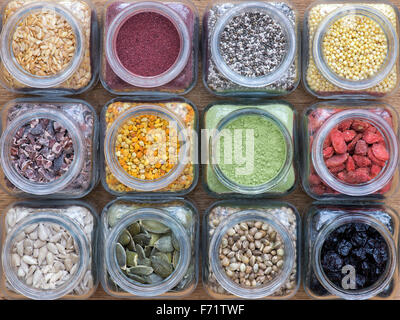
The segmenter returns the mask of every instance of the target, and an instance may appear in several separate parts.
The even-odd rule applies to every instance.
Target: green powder
[[[220,140],[220,160],[219,165],[221,170],[226,177],[237,184],[248,186],[257,186],[265,183],[276,177],[284,165],[287,153],[284,136],[278,126],[271,120],[263,116],[254,114],[242,115],[228,123],[223,129],[230,133],[229,139],[222,136]],[[231,159],[226,160],[223,156],[226,151],[231,155]],[[242,146],[242,150],[235,150],[239,144]],[[234,132],[239,129],[239,134],[236,138]],[[249,141],[250,137],[254,140],[251,144]],[[246,135],[246,130],[249,130]]]
[[[286,127],[291,135],[293,135],[293,130],[294,112],[288,105],[279,103],[269,103],[271,104],[253,105],[244,105],[222,104],[216,104],[209,108],[205,116],[205,128],[210,130],[215,129],[219,121],[232,112],[240,109],[249,108],[258,108],[269,112],[279,119]],[[219,181],[210,165],[206,165],[205,170],[206,177],[205,182],[210,191],[220,194],[231,193],[232,191],[226,187]],[[291,166],[286,177],[283,178],[281,182],[270,190],[267,192],[274,193],[283,193],[289,191],[294,186],[295,180],[295,173],[293,165]]]

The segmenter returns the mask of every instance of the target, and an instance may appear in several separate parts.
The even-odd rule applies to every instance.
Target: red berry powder
[[[117,35],[116,44],[116,49],[117,55],[123,66],[135,75],[150,77],[159,75],[168,70],[175,62],[180,52],[180,39],[178,31],[172,22],[167,18],[162,15],[155,12],[143,12],[130,17],[121,27]]]

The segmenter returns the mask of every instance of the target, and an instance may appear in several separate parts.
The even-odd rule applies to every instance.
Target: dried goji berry
[[[342,122],[338,125],[338,129],[341,131],[344,131],[350,129],[353,123],[353,120],[346,120]]]
[[[323,157],[326,159],[332,157],[334,155],[334,151],[333,147],[328,147],[324,149],[323,152]]]
[[[368,182],[370,179],[368,168],[359,168],[354,171],[349,172],[343,176],[342,175],[344,181],[350,184],[358,184]]]
[[[371,161],[368,157],[364,156],[357,155],[353,155],[353,159],[358,167],[369,167],[371,165]]]
[[[347,160],[348,156],[347,152],[346,154],[335,155],[330,158],[326,160],[326,164],[328,168],[336,167],[342,165]]]
[[[374,164],[371,167],[370,171],[371,177],[371,178],[375,178],[380,172],[383,169],[379,166]]]
[[[354,153],[358,155],[366,155],[368,150],[368,146],[366,142],[364,140],[360,139],[357,143],[355,147]]]
[[[388,161],[390,158],[389,152],[387,150],[385,146],[381,143],[377,143],[372,145],[372,152],[375,157],[379,160],[384,161]]]
[[[372,151],[372,147],[368,148],[368,155],[369,159],[373,162],[372,163],[381,167],[385,166],[385,162],[383,161],[381,161],[375,157]]]
[[[363,136],[363,140],[364,139],[366,143],[371,144],[377,143],[377,142],[381,141],[381,136],[378,135],[378,134],[367,131],[366,131]]]
[[[338,173],[342,171],[346,168],[345,164],[342,164],[342,165],[334,167],[331,167],[329,170],[330,172],[334,174],[334,173]]]
[[[348,142],[352,141],[357,134],[354,130],[347,130],[343,132],[344,139],[347,143]]]
[[[344,139],[343,133],[338,130],[335,127],[330,133],[330,135],[331,141],[336,153],[343,154],[347,151],[347,146]]]
[[[360,133],[358,134],[357,134],[353,140],[347,145],[347,149],[349,153],[350,152],[354,150],[355,146],[359,139],[360,140],[362,138],[362,134]]]
[[[350,156],[349,156],[346,163],[346,170],[349,171],[354,171],[356,168],[353,158]]]
[[[347,173],[343,171],[341,172],[339,172],[337,176],[340,180],[345,181],[346,181],[346,179]]]
[[[351,128],[358,132],[363,132],[370,126],[369,123],[361,120],[354,120],[352,125]]]
[[[367,182],[372,179],[371,178],[369,174],[369,169],[367,168],[359,168],[355,170],[356,175],[357,183],[363,183]]]
[[[377,132],[377,128],[374,126],[372,125],[366,129],[365,132],[375,133]]]

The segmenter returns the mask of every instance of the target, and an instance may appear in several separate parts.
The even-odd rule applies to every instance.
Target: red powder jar
[[[302,182],[304,190],[312,197],[318,200],[349,199],[376,200],[385,199],[397,191],[399,183],[399,121],[397,112],[389,104],[374,102],[348,101],[336,102],[318,103],[308,108],[303,114],[302,131],[303,150],[302,161]]]
[[[103,33],[102,42],[101,81],[104,87],[113,94],[136,95],[150,92],[161,95],[166,93],[185,94],[193,88],[197,79],[198,31],[198,15],[196,7],[188,0],[171,2],[149,1],[110,1],[106,4],[103,14]]]

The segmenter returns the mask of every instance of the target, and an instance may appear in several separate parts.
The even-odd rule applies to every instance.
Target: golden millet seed
[[[327,32],[323,40],[322,48],[325,59],[329,67],[339,76],[345,79],[357,81],[363,80],[372,76],[378,72],[384,62],[387,55],[388,47],[387,40],[384,32],[377,22],[367,17],[359,15],[348,15],[334,22]]]

